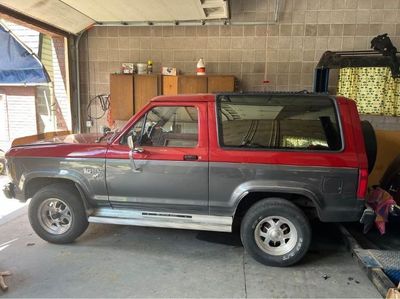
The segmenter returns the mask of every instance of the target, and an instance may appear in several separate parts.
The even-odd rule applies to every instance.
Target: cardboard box
[[[134,63],[122,63],[121,68],[121,72],[124,74],[131,74],[135,73],[135,67]]]
[[[162,67],[162,75],[166,75],[175,76],[177,75],[177,69],[172,67]]]

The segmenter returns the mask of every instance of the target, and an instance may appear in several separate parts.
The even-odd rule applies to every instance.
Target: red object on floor
[[[385,234],[385,225],[388,220],[389,213],[392,206],[396,204],[396,203],[392,196],[387,192],[380,187],[376,187],[368,194],[367,198],[367,202],[375,212],[376,215],[375,224],[381,234]]]

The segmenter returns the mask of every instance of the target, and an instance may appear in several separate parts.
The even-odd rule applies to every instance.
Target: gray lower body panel
[[[364,207],[364,201],[356,199],[358,179],[358,168],[350,168],[321,167],[305,166],[297,166],[270,164],[232,163],[209,162],[209,199],[210,215],[234,215],[238,205],[248,193],[265,193],[267,197],[278,197],[282,194],[290,194],[311,199],[321,220],[325,222],[336,222],[359,221]]]
[[[145,211],[104,208],[94,210],[94,213],[89,217],[88,221],[92,223],[100,223],[124,225],[172,228],[183,229],[200,230],[226,232],[231,232],[232,224],[232,217],[228,217],[204,215],[178,214],[179,213],[165,213]]]
[[[135,160],[135,164],[139,170],[133,171],[132,161],[124,159],[108,159],[106,165],[106,179],[109,196],[109,201],[112,203],[113,207],[124,206],[131,209],[165,210],[173,210],[179,213],[191,214],[194,210],[196,214],[208,214],[208,163],[185,161],[151,160]]]

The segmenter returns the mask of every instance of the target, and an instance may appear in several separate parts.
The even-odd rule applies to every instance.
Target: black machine
[[[315,70],[314,85],[314,92],[328,92],[329,74],[329,69],[336,69],[348,67],[389,67],[394,78],[400,78],[400,67],[398,54],[396,46],[394,47],[388,35],[386,34],[379,35],[371,40],[371,48],[374,50],[354,51],[326,51],[322,56]]]

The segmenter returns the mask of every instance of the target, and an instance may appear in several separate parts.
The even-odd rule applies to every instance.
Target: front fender
[[[105,159],[91,159],[69,158],[18,158],[13,161],[16,172],[14,179],[14,183],[23,194],[26,194],[26,186],[33,180],[39,178],[48,178],[50,184],[52,179],[66,179],[78,184],[81,189],[85,194],[86,197],[91,200],[108,201],[108,198],[105,181]]]
[[[93,189],[90,184],[89,180],[82,175],[78,172],[73,170],[62,170],[59,172],[54,172],[42,170],[38,170],[27,173],[22,174],[20,180],[18,184],[18,188],[26,195],[26,187],[32,180],[40,178],[45,178],[49,180],[49,184],[51,181],[51,179],[62,179],[69,180],[80,186],[87,197],[88,195],[89,199],[94,197],[95,193]]]

